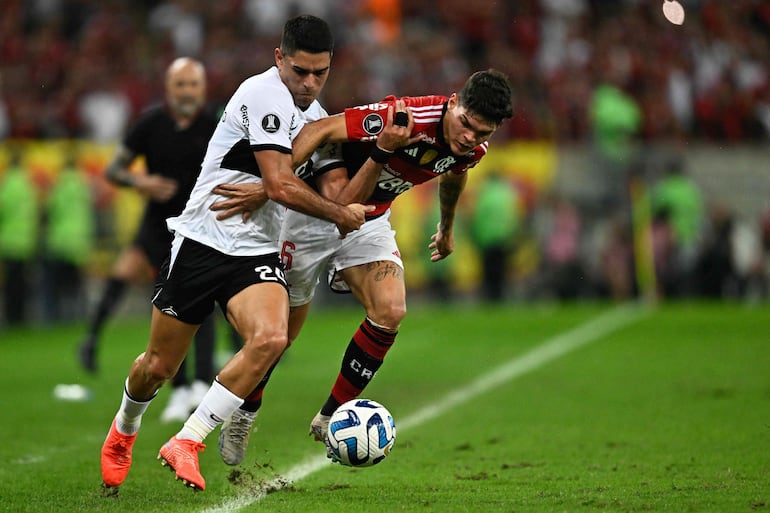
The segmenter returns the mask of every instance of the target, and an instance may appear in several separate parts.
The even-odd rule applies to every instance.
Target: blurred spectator
[[[82,270],[93,248],[95,228],[93,204],[89,181],[78,167],[74,159],[74,155],[70,154],[70,160],[60,172],[48,194],[45,206],[45,240],[43,270],[44,311],[46,320],[54,322],[78,320],[85,314],[85,298],[83,283]]]
[[[595,181],[598,187],[604,187],[598,191],[599,206],[605,214],[614,214],[618,209],[627,207],[629,172],[635,162],[642,120],[642,115],[637,101],[623,90],[628,79],[629,54],[621,48],[613,48],[603,63],[605,70],[602,79],[594,89],[591,101],[591,123],[595,155],[597,161],[596,172],[600,174]]]
[[[4,308],[6,323],[10,326],[20,325],[28,321],[28,305],[30,298],[29,293],[31,289],[29,282],[30,267],[35,256],[39,224],[37,192],[35,186],[23,165],[21,154],[15,153],[10,166],[0,180],[0,256],[4,281]]]
[[[725,296],[735,273],[732,256],[732,246],[731,242],[732,232],[735,222],[733,214],[724,206],[718,205],[711,208],[709,212],[709,223],[696,267],[696,293],[701,296],[712,298],[721,298]]]
[[[654,185],[651,192],[652,211],[658,222],[670,225],[671,235],[671,259],[667,268],[667,278],[662,280],[663,292],[668,296],[682,296],[691,293],[693,274],[700,246],[705,214],[703,196],[699,186],[684,171],[684,162],[678,158],[672,158],[665,165],[665,176]]]
[[[631,228],[624,218],[616,216],[611,218],[607,226],[607,231],[602,235],[606,238],[596,246],[600,248],[597,275],[599,292],[617,301],[625,301],[635,296],[637,288],[635,280],[633,246]]]
[[[595,164],[593,182],[595,202],[588,206],[588,213],[591,217],[598,236],[598,260],[589,263],[596,271],[600,289],[615,300],[625,300],[633,296],[636,290],[635,281],[630,190],[632,174],[639,166],[638,156],[642,123],[642,112],[638,101],[626,91],[632,78],[632,54],[623,42],[623,34],[618,27],[608,35],[611,45],[607,50],[607,54],[599,57],[600,76],[592,95],[590,109]]]
[[[760,222],[761,255],[756,272],[757,285],[763,298],[770,298],[770,210],[766,210],[762,216]]]
[[[11,128],[10,125],[10,118],[9,111],[6,104],[6,100],[3,93],[3,87],[2,76],[0,73],[0,141],[4,140],[9,136]]]
[[[484,179],[476,193],[471,212],[471,221],[470,226],[471,240],[476,247],[481,257],[482,273],[482,298],[490,302],[499,302],[505,298],[508,281],[508,264],[515,247],[515,238],[520,228],[521,218],[519,199],[515,188],[497,172],[492,171]]]
[[[118,141],[123,135],[131,117],[132,111],[130,102],[126,95],[120,89],[118,81],[114,77],[101,73],[93,77],[95,84],[93,89],[81,97],[79,101],[79,115],[82,122],[84,131],[83,135],[90,140],[106,143]]]
[[[169,0],[161,3],[152,9],[148,16],[148,25],[151,30],[168,37],[172,44],[175,55],[182,56],[199,57],[203,48],[206,36],[205,29],[205,20],[202,3],[192,0]]]
[[[557,299],[575,299],[588,292],[589,285],[581,257],[582,221],[577,207],[564,196],[554,195],[545,200],[537,209],[535,220],[535,231],[540,245],[541,257],[539,272],[542,292],[555,295]]]

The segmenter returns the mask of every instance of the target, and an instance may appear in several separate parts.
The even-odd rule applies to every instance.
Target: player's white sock
[[[137,433],[140,427],[142,416],[155,396],[146,401],[138,401],[132,398],[128,392],[128,377],[125,382],[121,405],[115,417],[116,423],[116,429],[121,433],[127,435],[132,435]]]
[[[215,379],[202,401],[176,436],[180,439],[189,439],[202,442],[206,436],[226,419],[243,403],[243,399],[235,395]]]

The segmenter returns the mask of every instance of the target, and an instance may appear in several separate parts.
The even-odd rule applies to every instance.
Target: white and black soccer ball
[[[343,404],[333,413],[330,419],[327,435],[327,443],[333,458],[343,465],[355,467],[365,467],[374,465],[380,462],[388,456],[395,442],[396,430],[395,423],[391,414],[384,406],[374,401],[366,399],[354,399]]]

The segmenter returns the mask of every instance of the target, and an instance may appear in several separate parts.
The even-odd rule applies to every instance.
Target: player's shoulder
[[[245,79],[241,84],[239,89],[254,90],[252,89],[277,90],[286,95],[290,96],[289,90],[282,81],[279,75],[276,67],[272,67],[259,74],[253,75]]]
[[[440,95],[426,95],[422,96],[407,96],[402,98],[407,106],[414,108],[418,107],[431,108],[437,108],[441,109],[448,100],[448,97]]]
[[[379,105],[384,105],[391,104],[398,100],[403,100],[408,107],[415,108],[437,108],[442,109],[448,100],[448,97],[441,95],[406,96],[400,97],[393,95],[388,95],[380,101]]]
[[[273,67],[259,74],[253,75],[242,82],[231,98],[230,103],[236,102],[239,109],[244,105],[267,110],[286,110],[293,113],[297,110],[290,92],[278,75],[277,68]]]
[[[488,152],[489,143],[490,142],[486,141],[481,144],[475,147],[468,155],[473,162],[477,162],[481,160]]]
[[[318,100],[314,100],[307,109],[301,111],[301,118],[308,122],[317,120],[328,116],[328,113],[323,107]]]

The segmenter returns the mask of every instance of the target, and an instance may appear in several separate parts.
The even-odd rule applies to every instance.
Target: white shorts
[[[403,268],[403,264],[389,220],[390,209],[378,218],[366,222],[361,229],[348,234],[345,239],[339,239],[339,234],[334,224],[293,211],[289,210],[284,220],[280,238],[281,256],[286,268],[285,274],[289,289],[290,305],[294,307],[306,304],[312,301],[318,283],[322,274],[327,274],[330,288],[336,292],[350,292],[349,285],[337,274],[342,270],[359,265],[379,261],[391,261]]]

